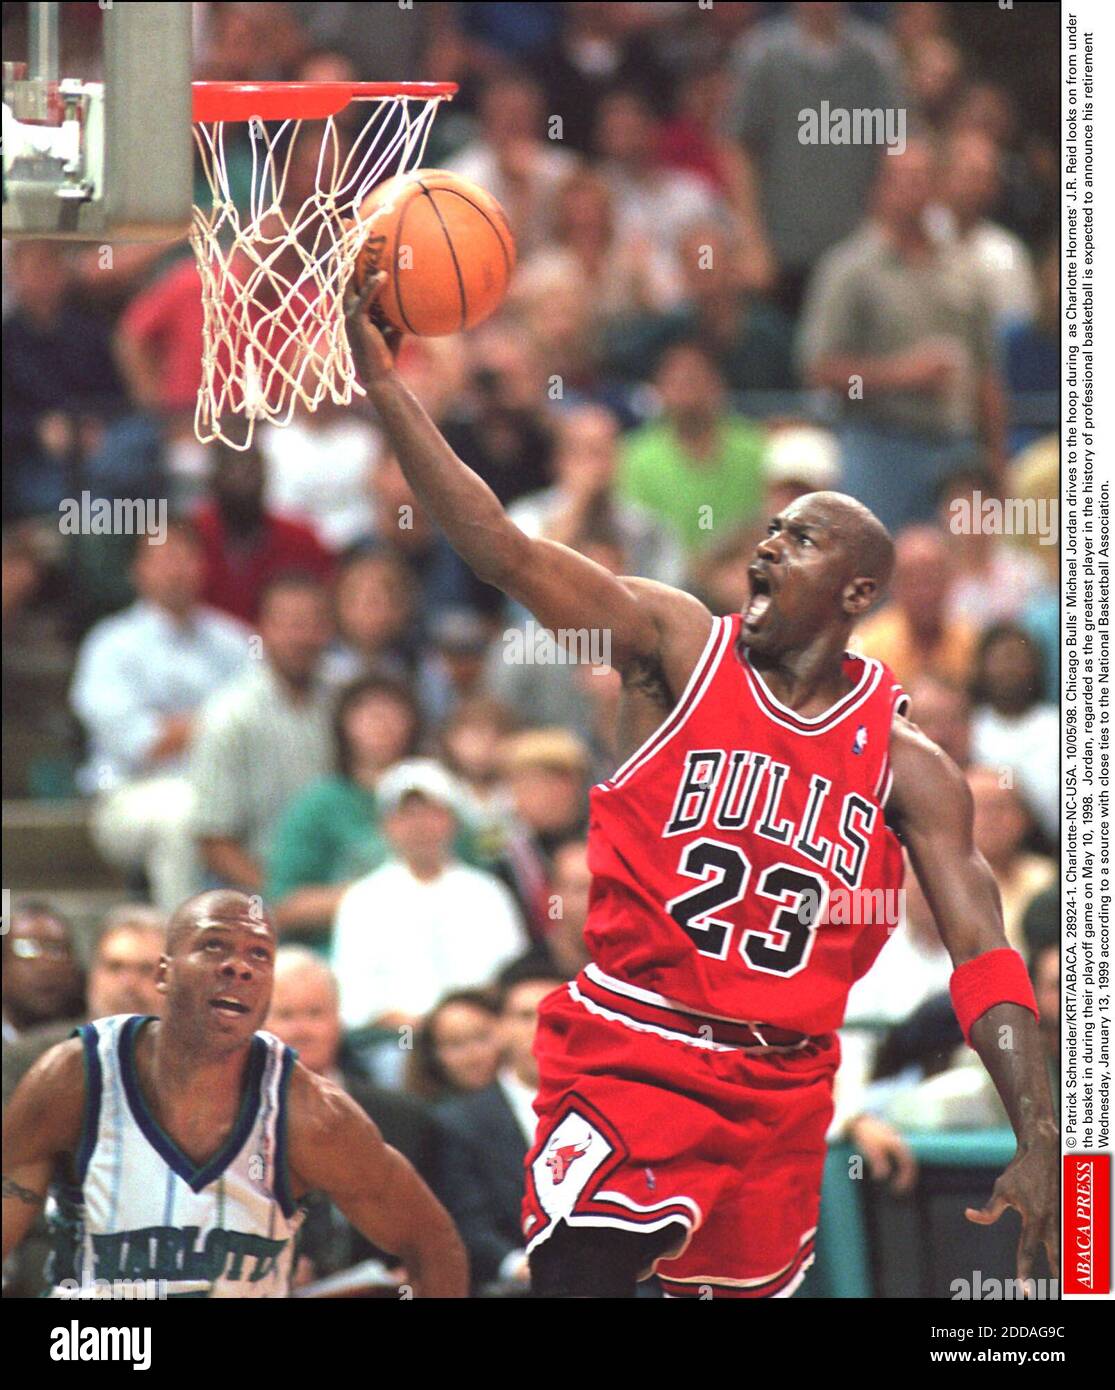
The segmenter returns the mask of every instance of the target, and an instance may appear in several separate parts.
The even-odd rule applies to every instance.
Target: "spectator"
[[[327,548],[339,553],[370,529],[372,518],[369,484],[379,441],[373,426],[351,410],[335,404],[327,396],[313,412],[299,410],[284,429],[270,424],[260,432],[259,445],[266,466],[265,506],[277,516],[311,528]]]
[[[444,426],[445,437],[459,457],[483,477],[505,506],[545,486],[551,479],[552,429],[542,407],[546,397],[546,378],[536,345],[527,335],[513,331],[504,319],[481,327],[470,339],[470,357],[467,383]]]
[[[407,1090],[432,1101],[483,1090],[494,1081],[500,1058],[500,1041],[498,1029],[499,1009],[493,995],[486,990],[464,989],[447,993],[424,1018],[415,1033],[413,1054],[407,1077]]]
[[[261,659],[203,706],[192,752],[190,778],[194,796],[193,826],[207,870],[220,881],[254,893],[260,891],[271,833],[289,801],[314,780],[325,775],[331,764],[331,696],[320,676],[321,657],[330,632],[326,594],[317,580],[301,575],[274,578],[262,592],[259,605]]]
[[[592,877],[588,864],[587,843],[584,839],[570,839],[556,847],[552,855],[552,871],[548,913],[552,926],[546,937],[537,943],[511,969],[517,972],[534,969],[544,976],[569,980],[579,974],[590,959],[584,939]]]
[[[1039,302],[1034,320],[1008,325],[1003,338],[1003,368],[1011,404],[1010,450],[1013,456],[1037,441],[1058,419],[1057,395],[1061,382],[1060,314],[1061,270],[1059,245],[1056,238],[1048,243],[1038,262],[1037,275]],[[1037,413],[1044,410],[1045,418]]]
[[[459,702],[482,697],[486,656],[491,636],[489,625],[471,609],[444,610],[430,625],[428,653],[420,665],[419,688],[423,709],[432,722],[439,723],[449,716]]]
[[[508,511],[512,520],[530,536],[541,536],[575,548],[581,545],[587,533],[603,529],[615,535],[631,567],[630,573],[672,584],[680,583],[682,572],[681,550],[670,529],[641,505],[614,495],[620,448],[618,423],[609,411],[596,405],[568,409],[558,420],[554,461],[554,485],[517,501]]]
[[[973,758],[977,763],[1013,770],[1019,790],[1050,844],[1057,840],[1059,827],[1060,778],[1055,751],[1060,741],[1060,715],[1057,706],[1042,700],[1043,682],[1042,655],[1034,639],[1019,626],[1005,623],[987,629],[976,655],[972,694],[976,707],[972,723]]]
[[[1056,877],[1056,867],[1050,859],[1024,850],[1024,844],[1033,824],[1025,805],[1015,788],[1009,769],[976,766],[968,770],[967,778],[974,802],[974,837],[977,848],[987,861],[995,877],[1002,903],[1004,928],[1009,944],[1019,950],[1022,946],[1021,920],[1024,910],[1034,896],[1049,887]]]
[[[126,903],[110,911],[101,925],[86,984],[83,1017],[90,1020],[121,1014],[158,1015],[161,1011],[161,996],[156,988],[157,971],[165,942],[165,917],[159,910],[140,903]],[[10,1041],[5,1039],[3,1050],[3,1102],[5,1106],[25,1073],[51,1047],[71,1036],[77,1020],[68,1014],[59,1020],[39,1023]]]
[[[90,758],[80,777],[81,788],[98,796],[90,828],[97,847],[109,862],[128,871],[144,871],[153,900],[168,914],[199,888],[200,869],[191,831],[192,791],[187,775],[188,755],[201,705],[247,666],[249,633],[237,621],[200,603],[203,571],[200,539],[189,522],[170,522],[162,544],[140,541],[133,560],[132,577],[138,599],[129,609],[96,623],[80,647],[70,700],[88,735]]]
[[[750,164],[749,177],[757,207],[748,220],[764,230],[769,259],[777,269],[779,304],[796,317],[807,275],[817,259],[854,230],[860,220],[882,155],[879,145],[811,143],[802,140],[802,113],[829,110],[879,109],[890,112],[904,109],[896,54],[884,33],[847,14],[847,7],[836,4],[795,5],[791,14],[745,32],[732,56],[740,93],[734,122]],[[808,215],[803,215],[802,189],[809,189]]]
[[[792,349],[792,324],[780,311],[751,292],[747,286],[756,277],[747,269],[748,245],[732,238],[716,223],[696,225],[684,233],[677,249],[682,285],[680,302],[667,312],[634,314],[604,325],[604,359],[609,368],[628,381],[641,381],[652,374],[655,361],[666,346],[674,342],[699,340],[714,352],[731,391],[786,390],[797,385]]]
[[[947,536],[953,572],[949,596],[949,615],[980,631],[993,622],[1015,619],[1043,589],[1044,575],[1042,566],[1035,557],[998,534],[994,523],[988,524],[985,514],[985,503],[995,500],[995,485],[990,476],[974,468],[951,475],[940,487],[939,522]]]
[[[989,214],[999,201],[999,152],[993,140],[975,130],[956,130],[950,135],[945,148],[939,205],[931,209],[933,230],[949,244],[954,252],[971,257],[979,277],[983,295],[998,330],[1016,322],[1030,322],[1037,309],[1037,290],[1031,255],[1019,236],[991,220]]]
[[[156,987],[158,967],[165,948],[166,916],[160,910],[141,903],[125,903],[109,911],[101,925],[87,983],[87,1012],[90,1019],[126,1014],[160,1015],[162,997]]]
[[[674,280],[681,274],[675,250],[686,230],[726,214],[725,202],[701,178],[661,163],[655,115],[648,100],[632,89],[611,91],[599,104],[595,140],[600,176],[611,189],[617,234],[621,241],[664,248],[670,259]]]
[[[204,311],[198,269],[193,255],[177,258],[161,268],[130,301],[119,322],[114,343],[116,358],[135,408],[158,417],[169,434],[184,433],[192,425],[202,373]]]
[[[544,998],[564,982],[555,976],[509,972],[501,986],[500,1030],[503,1038],[503,1062],[495,1081],[487,1088],[443,1102],[437,1111],[445,1131],[440,1191],[468,1249],[474,1287],[479,1290],[492,1283],[505,1287],[501,1291],[525,1291],[530,1280],[521,1231],[523,1163],[536,1131],[533,1101],[538,1085],[538,1072],[532,1049],[539,1005]]]
[[[448,161],[447,168],[487,190],[503,206],[515,237],[519,255],[524,257],[551,239],[557,188],[576,164],[576,156],[555,141],[544,139],[542,92],[530,76],[510,73],[494,76],[481,93],[479,105],[479,131],[476,139]]]
[[[378,458],[372,480],[373,512],[373,530],[365,541],[390,553],[409,570],[418,599],[416,616],[425,622],[444,608],[491,606],[493,599],[484,597],[496,593],[476,581],[418,503],[397,460],[385,451]]]
[[[800,330],[799,351],[808,384],[834,391],[842,410],[841,435],[845,490],[865,502],[891,530],[930,517],[935,486],[949,471],[962,466],[978,443],[996,481],[1004,468],[1004,409],[991,314],[972,264],[929,236],[924,216],[935,186],[937,167],[927,145],[911,139],[903,154],[885,158],[876,188],[872,220],[825,256],[811,281]]]
[[[693,339],[670,346],[663,355],[654,382],[662,407],[661,418],[631,433],[625,441],[618,490],[620,495],[643,506],[671,528],[680,542],[690,554],[725,535],[735,525],[755,519],[761,499],[764,441],[762,431],[750,421],[729,411],[725,401],[724,381],[711,348]]]
[[[355,880],[381,865],[389,855],[388,845],[379,830],[376,786],[389,768],[415,752],[421,733],[419,710],[408,686],[386,676],[366,675],[357,678],[340,693],[333,719],[335,770],[296,794],[277,821],[267,859],[266,897],[272,903],[275,923],[284,934],[293,931],[317,937],[327,933],[344,892]]]
[[[543,941],[555,926],[551,914],[551,855],[562,842],[583,832],[586,809],[584,804],[589,755],[583,743],[563,728],[531,730],[509,739],[504,750],[504,767],[513,803],[513,819],[502,848],[502,862],[534,941]]]
[[[954,112],[963,87],[964,77],[963,55],[955,42],[944,34],[926,34],[910,44],[905,53],[905,74],[913,105],[925,127],[937,138],[944,132]],[[902,6],[904,13],[919,6]]]
[[[967,85],[951,112],[950,129],[954,131],[974,131],[990,139],[1000,152],[999,178],[1001,193],[997,216],[1005,226],[1032,243],[1048,236],[1050,227],[1057,225],[1058,195],[1057,142],[1048,129],[1043,132],[1030,119],[1021,122],[1016,102],[1002,86],[986,81],[973,81]]]
[[[554,237],[519,266],[515,278],[515,293],[528,296],[535,284],[558,284],[576,280],[590,291],[594,317],[593,332],[598,332],[610,316],[641,311],[663,311],[680,297],[681,283],[674,255],[664,253],[659,243],[645,241],[641,232],[623,234],[616,225],[613,194],[606,179],[593,171],[577,169],[569,175],[557,190]]]
[[[589,155],[601,103],[618,88],[636,87],[649,97],[661,96],[663,75],[646,50],[630,40],[624,6],[577,1],[563,6],[563,21],[551,44],[537,57],[533,65],[545,85],[547,109],[562,116],[561,138],[568,147],[584,155]]]
[[[965,685],[970,676],[977,634],[964,621],[950,618],[948,605],[952,575],[945,538],[938,530],[927,526],[913,526],[901,532],[896,541],[896,560],[891,586],[891,601],[884,609],[865,618],[853,637],[853,647],[886,663],[906,687],[925,672]]]
[[[263,590],[275,576],[300,571],[326,581],[331,575],[334,561],[308,526],[270,514],[264,506],[264,471],[262,458],[255,444],[241,452],[219,441],[214,441],[211,477],[212,499],[201,506],[195,519],[205,547],[204,601],[247,623],[256,622]]]
[[[910,697],[910,718],[925,735],[948,755],[961,770],[967,768],[972,760],[971,749],[971,726],[972,720],[971,701],[965,688],[931,674],[923,674],[911,683],[907,691]]]
[[[407,679],[416,660],[417,595],[412,571],[396,553],[383,547],[356,546],[340,559],[334,593],[334,605],[337,636],[323,667],[327,681],[337,685],[373,671],[390,674],[399,679]]]
[[[338,983],[326,963],[304,948],[282,947],[276,954],[271,1006],[265,1027],[297,1051],[304,1067],[330,1080],[359,1104],[382,1134],[384,1141],[403,1155],[428,1183],[436,1176],[438,1132],[432,1117],[418,1100],[378,1088],[361,1075],[346,1052],[340,1016]],[[380,1259],[393,1268],[400,1283],[406,1275],[395,1257],[369,1244],[326,1199],[316,1194],[309,1199],[309,1210],[299,1238],[300,1281],[325,1278],[370,1259]]]
[[[123,410],[125,394],[113,366],[107,334],[101,322],[73,307],[73,281],[67,252],[55,241],[23,241],[10,245],[4,270],[12,305],[5,318],[0,363],[4,404],[3,421],[4,468],[3,509],[4,521],[51,512],[57,518],[59,502],[73,491],[81,461],[93,451],[105,421]]]
[[[487,695],[461,700],[440,729],[441,756],[446,766],[457,779],[466,797],[469,818],[476,831],[478,848],[496,854],[507,829],[510,807],[501,779],[501,743],[518,728],[518,721],[511,707]]]
[[[351,886],[342,897],[334,921],[333,964],[341,983],[342,1017],[350,1028],[372,1023],[386,1028],[414,1024],[445,991],[483,981],[515,955],[524,942],[517,911],[508,890],[489,874],[461,863],[452,853],[461,799],[454,783],[441,766],[431,760],[413,759],[397,764],[380,782],[376,792],[381,806],[382,826],[393,855],[385,864]]]
[[[72,927],[64,917],[44,901],[28,899],[13,905],[8,929],[0,940],[3,962],[0,991],[4,1045],[14,1042],[34,1027],[79,1017],[82,1011],[83,978],[75,953]]]

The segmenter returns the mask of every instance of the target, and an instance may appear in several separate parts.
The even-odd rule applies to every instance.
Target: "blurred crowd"
[[[458,81],[460,97],[440,113],[425,163],[453,169],[494,193],[509,214],[520,257],[505,307],[477,331],[445,340],[404,340],[398,367],[462,459],[486,479],[521,527],[577,548],[612,570],[687,586],[719,614],[741,608],[750,556],[770,517],[801,493],[833,487],[866,501],[896,535],[897,565],[889,599],[856,630],[856,647],[889,663],[912,696],[912,718],[965,770],[975,803],[975,839],[999,883],[1008,938],[1029,960],[1053,1068],[1058,1048],[1058,629],[1058,438],[1057,107],[1036,110],[1019,74],[993,81],[980,66],[969,6],[718,4],[381,5],[263,4],[197,4],[197,76],[244,79],[420,78]],[[472,577],[434,529],[369,415],[328,406],[258,432],[246,453],[193,439],[202,335],[197,273],[188,246],[89,247],[5,242],[3,270],[3,637],[5,665],[61,651],[69,694],[53,708],[4,709],[28,729],[69,720],[68,755],[5,785],[5,797],[83,797],[94,843],[136,898],[110,914],[84,960],[67,917],[47,899],[17,901],[3,946],[4,1092],[74,1018],[159,1009],[151,979],[164,915],[199,888],[225,883],[264,897],[283,937],[270,1028],[351,1091],[448,1204],[468,1244],[477,1288],[514,1293],[527,1279],[518,1220],[521,1163],[532,1135],[532,1020],[540,998],[581,969],[588,898],[587,789],[615,768],[618,678],[605,661],[569,663],[532,620]],[[910,873],[905,915],[873,971],[852,993],[833,1133],[858,1143],[876,1175],[902,1189],[915,1180],[903,1129],[999,1127],[1006,1122],[947,1005],[950,964]],[[59,535],[59,504],[82,495],[167,501],[165,539]],[[801,143],[799,112],[822,105],[904,111],[903,148]],[[326,1207],[310,1214],[299,1278],[308,1283],[369,1262],[393,1268]],[[1001,499],[1025,502],[1026,527],[1004,525]],[[97,5],[70,32],[95,44]],[[985,26],[1016,22],[985,6]]]

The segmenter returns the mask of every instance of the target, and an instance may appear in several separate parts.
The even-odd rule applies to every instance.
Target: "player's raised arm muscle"
[[[375,283],[371,280],[362,298],[348,300],[348,331],[354,359],[372,404],[410,485],[456,551],[479,578],[495,586],[529,609],[546,628],[557,629],[593,628],[609,632],[614,665],[657,655],[659,631],[647,606],[631,588],[599,564],[556,542],[528,537],[509,518],[490,487],[455,455],[423,408],[395,372],[392,352],[383,334],[369,322],[365,310]]]
[[[355,1228],[374,1244],[401,1258],[418,1295],[463,1298],[468,1290],[468,1266],[466,1253],[449,1215],[403,1155],[385,1143],[378,1130],[357,1103],[340,1088],[296,1065],[290,1091],[289,1140],[291,1176],[297,1187],[324,1191]]]
[[[50,1049],[29,1070],[15,1090],[3,1117],[3,1259],[19,1244],[31,1226],[45,1197],[55,1162],[60,1155],[73,1152],[79,1139],[85,1092],[82,1042],[73,1038]]]
[[[998,890],[989,867],[973,842],[973,799],[961,772],[945,754],[908,722],[898,719],[892,734],[891,753],[894,782],[889,815],[903,840],[954,966],[966,966],[989,953],[1001,951],[1009,963]],[[1044,1247],[1052,1273],[1059,1273],[1058,1134],[1036,1016],[1019,1002],[997,1002],[983,1009],[970,1025],[970,1040],[997,1088],[1019,1143],[1016,1157],[1000,1177],[986,1207],[966,1213],[977,1224],[993,1223],[1009,1205],[1020,1211],[1023,1223],[1018,1253],[1018,1277],[1028,1279],[1036,1268],[1040,1249]],[[1004,1000],[1003,992],[989,997]]]

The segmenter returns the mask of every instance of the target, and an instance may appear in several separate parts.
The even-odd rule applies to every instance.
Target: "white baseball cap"
[[[437,761],[427,758],[415,758],[401,761],[386,772],[376,788],[376,798],[384,814],[395,811],[407,795],[418,794],[433,802],[444,806],[458,816],[462,813],[463,799],[461,789],[455,778]]]
[[[764,479],[768,484],[790,482],[806,484],[814,491],[829,490],[839,485],[841,474],[838,443],[830,432],[811,426],[791,426],[773,433],[768,438],[764,466]]]

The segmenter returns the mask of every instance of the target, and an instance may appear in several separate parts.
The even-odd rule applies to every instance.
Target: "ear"
[[[156,970],[155,983],[156,990],[165,995],[169,988],[169,974],[170,960],[165,954],[160,956]]]
[[[846,614],[855,618],[860,616],[870,609],[878,597],[879,587],[876,579],[869,577],[858,577],[849,582],[845,587],[842,594],[842,608]]]

